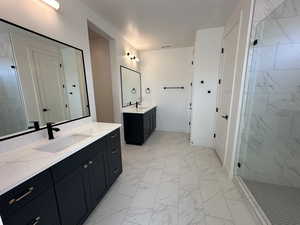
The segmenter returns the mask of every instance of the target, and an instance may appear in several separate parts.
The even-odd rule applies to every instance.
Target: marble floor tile
[[[205,222],[206,220],[206,225],[234,225],[233,221],[231,220],[226,220],[212,217],[208,216],[206,216]]]
[[[228,207],[225,199],[222,193],[219,193],[217,194],[208,200],[204,203],[205,212],[207,215],[223,219],[232,219],[231,213]]]
[[[177,206],[173,206],[161,204],[154,209],[150,222],[151,225],[178,225],[178,210]]]
[[[148,225],[150,221],[151,217],[153,213],[153,209],[151,208],[132,208],[130,209],[129,209],[125,218],[125,222],[128,222],[133,223],[137,225]]]
[[[161,132],[156,131],[143,146],[124,145],[122,151],[124,171],[104,198],[86,222],[85,225],[255,225],[254,221],[244,202],[242,197],[234,183],[228,178],[217,157],[214,150],[206,148],[191,146],[186,134],[179,133]]]

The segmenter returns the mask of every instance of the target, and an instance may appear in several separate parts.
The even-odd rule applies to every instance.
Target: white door
[[[60,63],[61,65],[60,57],[56,55],[47,53],[46,52],[33,50],[33,54],[34,64],[36,75],[36,81],[38,88],[38,94],[40,102],[40,107],[43,123],[50,122],[58,122],[66,120],[66,108],[64,90],[63,85],[64,85],[62,73]]]
[[[230,116],[229,114],[230,110],[232,93],[233,83],[235,70],[236,52],[237,48],[238,32],[239,24],[237,23],[228,34],[224,37],[223,42],[223,50],[221,62],[221,71],[219,79],[218,92],[217,108],[216,119],[216,149],[219,156],[223,164],[224,161],[226,140],[227,136],[228,120]]]

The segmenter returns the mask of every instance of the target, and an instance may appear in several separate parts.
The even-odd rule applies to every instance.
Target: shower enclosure
[[[254,22],[252,30],[252,42],[248,61],[247,74],[243,99],[243,110],[240,130],[239,153],[237,157],[237,164],[236,175],[240,177],[259,205],[269,220],[274,225],[300,225],[300,0],[286,0],[279,4],[262,19]],[[256,5],[256,15],[260,13]],[[256,4],[263,2],[258,0]]]

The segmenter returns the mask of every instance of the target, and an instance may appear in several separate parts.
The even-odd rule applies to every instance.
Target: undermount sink
[[[138,107],[137,110],[145,110],[149,107]]]
[[[51,141],[51,143],[37,147],[36,150],[53,153],[62,151],[67,148],[73,145],[90,137],[89,135],[75,134],[73,135],[67,136],[59,138],[55,140]]]

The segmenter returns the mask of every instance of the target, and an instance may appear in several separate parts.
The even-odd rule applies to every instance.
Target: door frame
[[[227,36],[237,27],[237,39],[235,57],[234,61],[233,78],[232,85],[231,90],[232,88],[232,93],[230,101],[229,111],[228,114],[232,116],[232,110],[234,94],[234,90],[236,79],[237,72],[238,54],[239,50],[241,33],[242,25],[242,15],[240,15],[232,24],[230,28],[224,34],[222,42],[222,49],[224,49],[224,41]],[[222,164],[222,166],[225,166],[225,162],[227,161],[228,153],[228,143],[229,139],[228,139],[232,120],[233,118],[229,116],[227,124],[226,133],[226,137],[224,145],[224,157],[223,161],[219,158]],[[226,53],[226,49],[224,54],[221,53],[220,56],[221,57],[220,64],[218,81],[219,83],[219,79],[223,80],[224,68],[224,57]],[[218,82],[217,93],[217,108],[220,109],[219,106],[220,100],[222,97],[221,92],[222,94],[222,89],[220,89],[220,85]],[[217,130],[217,123],[220,111],[216,110],[215,115],[215,125],[216,135],[218,135]],[[217,146],[217,138],[215,138],[215,149]]]

